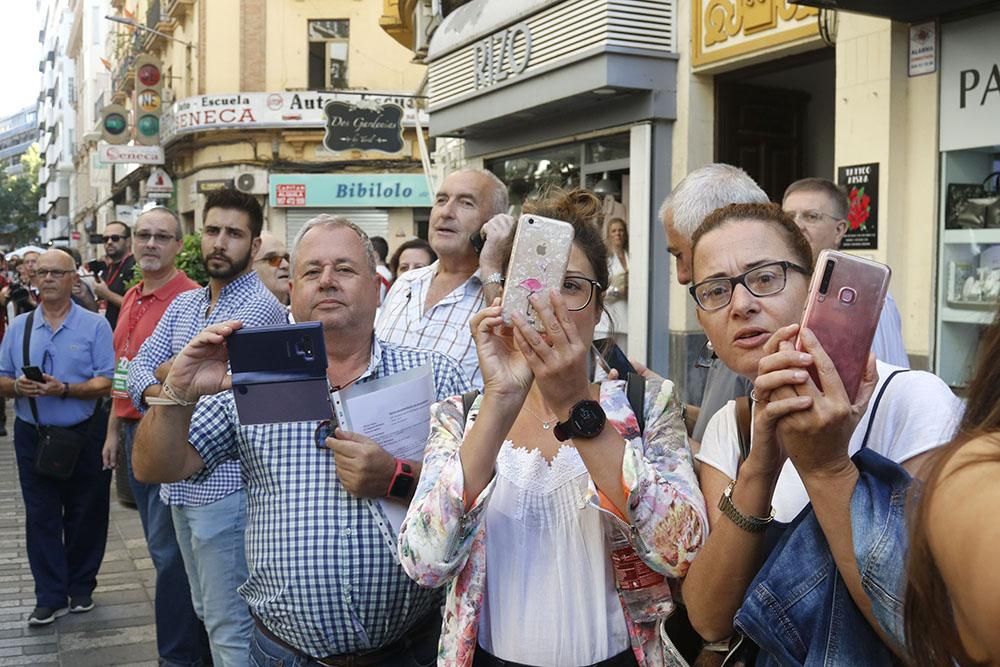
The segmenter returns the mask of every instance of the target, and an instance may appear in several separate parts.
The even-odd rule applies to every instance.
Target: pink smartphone
[[[867,363],[869,352],[878,324],[891,276],[890,268],[883,264],[837,251],[825,250],[818,255],[809,290],[809,294],[801,325],[812,330],[833,362],[852,404],[855,400]],[[817,385],[822,388],[814,366],[809,371]],[[802,350],[801,340],[796,340],[796,348]]]
[[[539,332],[545,329],[528,300],[531,294],[561,287],[565,275],[574,236],[573,226],[566,222],[526,213],[519,218],[504,284],[504,291],[501,305],[504,323],[509,327],[512,323],[511,317],[514,312],[522,314]]]

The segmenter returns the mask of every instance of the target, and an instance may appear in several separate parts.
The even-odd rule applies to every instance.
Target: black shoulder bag
[[[72,477],[81,451],[85,443],[85,436],[72,428],[41,425],[35,400],[29,396],[28,400],[35,423],[38,437],[34,464],[35,472],[40,475],[61,480],[66,480]],[[23,364],[27,366],[31,365],[29,355],[31,336],[35,311],[31,311],[26,319],[23,341]]]

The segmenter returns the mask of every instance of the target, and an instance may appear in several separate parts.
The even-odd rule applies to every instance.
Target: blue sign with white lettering
[[[427,180],[423,174],[378,174],[356,175],[326,174],[272,174],[269,178],[269,197],[271,206],[281,208],[300,207],[347,208],[370,207],[375,208],[412,207],[430,207],[433,203]]]

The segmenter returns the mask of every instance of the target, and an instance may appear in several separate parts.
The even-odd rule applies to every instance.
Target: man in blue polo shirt
[[[27,622],[31,625],[46,625],[68,612],[88,612],[94,605],[92,597],[107,538],[111,471],[102,460],[102,447],[105,436],[106,414],[97,411],[98,399],[109,394],[114,368],[112,332],[106,319],[75,304],[71,298],[74,281],[78,280],[72,256],[55,249],[40,256],[35,272],[40,304],[35,311],[17,316],[0,345],[0,396],[17,398],[14,444],[26,514],[27,555],[35,583],[36,605]],[[38,424],[71,428],[82,436],[84,444],[70,479],[63,480],[38,474],[35,467]],[[24,366],[35,366],[42,372],[42,381],[33,381],[24,376]],[[30,336],[29,363],[24,362],[24,336]]]

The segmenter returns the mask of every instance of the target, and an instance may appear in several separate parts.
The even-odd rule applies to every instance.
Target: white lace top
[[[630,647],[624,614],[614,584],[614,575],[603,535],[600,512],[586,504],[589,475],[576,449],[564,444],[549,465],[538,450],[525,450],[505,440],[497,459],[497,482],[485,513],[486,531],[486,592],[480,618],[478,641],[486,651],[504,660],[539,666],[589,665],[615,655]]]

